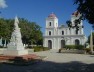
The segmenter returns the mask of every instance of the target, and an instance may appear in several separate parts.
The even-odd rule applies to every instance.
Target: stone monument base
[[[3,55],[9,56],[7,55],[11,56],[15,56],[26,55],[28,54],[28,50],[4,50]]]

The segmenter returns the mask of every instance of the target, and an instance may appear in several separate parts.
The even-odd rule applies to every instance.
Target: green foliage
[[[11,19],[9,20],[1,18],[0,21],[0,38],[3,37],[3,39],[9,40],[11,35],[10,36],[11,32],[12,30],[13,32],[13,27],[12,23],[13,25],[13,20]]]
[[[34,52],[43,51],[49,50],[49,48],[41,46],[35,46],[34,48]]]
[[[69,28],[69,29],[74,28],[76,29],[76,33],[78,33],[78,32],[80,28],[80,27],[83,28],[85,26],[82,26],[79,27],[80,22],[81,24],[82,16],[80,16],[79,19],[75,19],[74,22],[74,26],[73,26],[71,21],[69,20],[66,21],[66,23]]]
[[[91,25],[92,23],[94,27],[94,18],[93,20],[94,16],[94,0],[74,0],[74,4],[77,4],[78,8],[77,6],[77,10],[81,13],[82,13],[83,19],[86,19]]]
[[[66,47],[65,45],[66,49],[74,49],[83,50],[84,48],[84,46],[82,45],[66,45]]]
[[[30,22],[27,20],[23,18],[19,18],[19,27],[21,28],[22,40],[24,44],[28,44],[29,45],[33,44],[42,45],[43,39],[42,35],[41,28],[39,25],[34,22]],[[11,37],[12,31],[13,33],[14,24],[14,20],[12,19],[7,19],[1,18],[0,21],[0,39],[2,36],[4,41],[4,39],[8,41],[9,41]]]
[[[75,49],[75,45],[65,45],[65,48],[68,49]]]
[[[22,18],[19,19],[20,23],[19,25],[21,28],[21,30],[23,43],[31,45],[29,44],[37,44],[37,45],[41,44],[42,46],[42,40],[43,36],[42,38],[42,33],[40,29],[42,28],[37,24],[34,22],[30,22]],[[40,43],[39,44],[39,42],[40,42]]]
[[[75,45],[75,49],[83,50],[84,48],[84,46],[82,45]]]
[[[66,22],[69,28],[70,27],[71,29],[72,24],[73,23],[69,20],[67,21]]]

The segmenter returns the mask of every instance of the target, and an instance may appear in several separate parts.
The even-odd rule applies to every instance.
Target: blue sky
[[[73,12],[75,11],[77,6],[75,5],[73,5],[73,1],[75,0],[5,0],[5,1],[6,6],[4,8],[0,8],[0,10],[2,13],[0,15],[1,17],[6,18],[13,18],[17,15],[19,17],[27,19],[32,22],[36,22],[38,24],[43,28],[41,29],[44,34],[45,26],[45,21],[49,14],[51,14],[53,12],[58,17],[59,21],[59,25],[64,24],[66,24],[67,19],[68,20],[70,20],[71,17],[70,17]],[[87,37],[90,33],[90,29],[91,31],[92,27],[89,23],[88,25],[88,22],[84,21],[84,31]],[[4,1],[4,0],[0,0],[0,1]]]

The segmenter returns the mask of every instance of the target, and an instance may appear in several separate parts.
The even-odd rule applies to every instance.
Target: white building
[[[73,28],[69,29],[68,26],[63,26],[65,25],[59,26],[58,25],[58,19],[55,14],[53,14],[53,13],[49,15],[46,19],[46,25],[44,39],[43,45],[44,47],[48,47],[52,49],[58,49],[62,48],[66,45],[84,45],[87,39],[84,33],[82,26],[83,25],[82,20],[80,24],[79,23],[79,28],[80,28],[78,32],[77,33],[75,28]],[[73,26],[74,24],[74,20],[79,18],[81,14],[77,12],[74,12],[71,16],[71,20]]]

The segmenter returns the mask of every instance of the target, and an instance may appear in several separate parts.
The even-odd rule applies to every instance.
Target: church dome
[[[55,14],[53,13],[52,13],[47,17],[50,18],[57,18]]]

